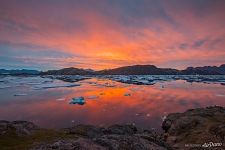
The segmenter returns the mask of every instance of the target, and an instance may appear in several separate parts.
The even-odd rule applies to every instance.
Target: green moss
[[[14,131],[12,131],[5,135],[1,135],[0,138],[0,149],[3,150],[25,150],[33,147],[42,143],[50,143],[56,140],[60,139],[64,139],[77,138],[73,135],[66,134],[63,130],[42,129],[35,132],[31,135],[27,136],[17,136]]]

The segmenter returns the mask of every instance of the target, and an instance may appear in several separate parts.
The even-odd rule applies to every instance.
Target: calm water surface
[[[173,112],[182,112],[188,109],[193,108],[217,105],[225,106],[225,86],[219,84],[189,83],[182,80],[157,83],[154,85],[131,85],[112,81],[105,79],[100,79],[94,78],[78,82],[81,86],[69,87],[47,88],[40,88],[41,86],[49,83],[58,85],[69,84],[65,82],[57,80],[44,79],[40,77],[1,77],[0,82],[0,119],[9,120],[24,120],[31,121],[42,127],[49,128],[55,128],[68,127],[74,124],[90,124],[102,126],[118,123],[135,123],[137,126],[145,128],[160,128],[164,116]],[[71,98],[83,96],[86,102],[84,105],[69,104]]]

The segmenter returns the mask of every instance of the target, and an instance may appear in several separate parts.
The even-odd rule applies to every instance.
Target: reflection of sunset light
[[[26,100],[22,97],[15,97],[5,105],[4,103],[0,105],[0,118],[8,120],[30,120],[42,126],[55,127],[64,127],[70,125],[72,119],[75,123],[98,124],[96,125],[105,124],[109,124],[123,122],[128,123],[135,122],[143,126],[153,126],[161,123],[161,116],[173,112],[181,112],[190,108],[201,107],[211,105],[224,105],[223,97],[215,96],[218,93],[223,93],[225,87],[217,84],[212,84],[196,83],[192,84],[182,81],[175,81],[164,84],[165,88],[162,90],[160,84],[156,84],[151,86],[139,85],[127,85],[120,83],[107,80],[101,80],[92,79],[83,81],[82,86],[78,87],[66,88],[50,89],[46,91],[36,91],[37,93],[33,95],[28,95]],[[69,104],[70,98],[83,96],[87,102],[83,105],[75,105]],[[98,96],[94,99],[88,99],[89,96]],[[65,98],[65,101],[57,101],[58,98]],[[114,86],[110,87],[103,86],[107,84]],[[125,93],[129,93],[131,96],[124,96]],[[89,82],[97,82],[97,84],[89,84]],[[9,96],[4,98],[9,100]]]

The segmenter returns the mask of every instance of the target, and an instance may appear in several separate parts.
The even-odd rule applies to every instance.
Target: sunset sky
[[[0,68],[13,69],[20,69],[22,68],[44,70],[51,69],[57,69],[67,67],[90,68],[98,70],[108,68],[139,64],[152,64],[161,67],[168,67],[182,69],[191,66],[219,65],[225,62],[225,0],[0,0]]]

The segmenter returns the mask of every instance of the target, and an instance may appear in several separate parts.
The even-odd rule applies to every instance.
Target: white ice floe
[[[27,94],[25,93],[16,93],[18,94],[14,94],[14,96],[27,96]]]
[[[40,85],[44,83],[39,82],[33,83],[35,82],[31,83],[33,82],[29,83],[25,83],[28,85]]]
[[[195,82],[208,83],[206,84],[214,83],[218,84],[219,83],[223,85],[225,85],[225,76],[223,75],[202,75],[197,75],[199,76],[193,75],[105,75],[107,76],[103,76],[100,78],[110,79],[110,80],[124,83],[142,85],[152,85],[158,82],[172,81],[175,80],[183,80],[190,83]]]
[[[85,104],[85,100],[84,97],[75,97],[77,98],[72,98],[72,100],[68,103],[71,104],[77,104],[81,105]]]
[[[70,83],[51,83],[49,84],[43,84],[35,86],[34,89],[42,89],[55,88],[68,87],[72,87],[79,86],[82,84]]]
[[[47,78],[60,80],[66,82],[76,82],[87,79],[90,79],[90,77],[78,75],[46,75],[41,77],[46,78]]]
[[[141,114],[137,113],[134,115],[138,116]]]
[[[11,86],[0,85],[0,89],[2,89],[11,88]]]

